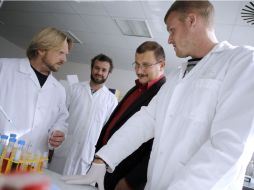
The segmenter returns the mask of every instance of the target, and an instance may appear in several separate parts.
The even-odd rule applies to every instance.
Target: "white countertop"
[[[97,190],[97,188],[91,186],[85,185],[71,185],[67,184],[63,181],[61,179],[62,176],[61,175],[49,170],[44,170],[44,172],[43,173],[48,176],[49,176],[52,182],[52,186],[51,190]]]

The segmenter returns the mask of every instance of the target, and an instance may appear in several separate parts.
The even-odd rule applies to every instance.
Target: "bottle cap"
[[[18,144],[21,145],[25,145],[25,140],[18,140]]]
[[[6,135],[1,135],[1,139],[7,140],[8,138],[8,136]]]
[[[9,142],[14,142],[15,143],[16,142],[16,138],[11,138],[10,137]]]
[[[10,138],[16,138],[17,135],[13,133],[11,133],[10,136]]]

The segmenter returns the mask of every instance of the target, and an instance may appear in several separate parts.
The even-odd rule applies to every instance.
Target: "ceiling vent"
[[[250,2],[246,4],[242,10],[241,15],[241,16],[245,22],[246,21],[248,24],[254,25],[254,2]]]
[[[72,39],[73,43],[80,44],[84,43],[79,39],[77,39],[79,38],[75,36],[77,35],[75,35],[70,31],[68,31],[66,32],[68,36]]]
[[[147,21],[143,20],[130,20],[118,19],[114,19],[118,27],[123,35],[131,36],[135,36],[142,37],[152,38],[151,32],[149,27]]]

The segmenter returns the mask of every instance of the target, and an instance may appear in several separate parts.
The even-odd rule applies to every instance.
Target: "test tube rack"
[[[42,156],[35,159],[36,158],[32,158],[31,152],[29,156],[29,152],[25,157],[28,159],[24,159],[22,158],[18,161],[14,161],[14,156],[16,152],[16,149],[14,148],[9,158],[5,158],[4,155],[6,154],[6,150],[5,148],[0,158],[0,175],[4,175],[13,172],[31,172],[42,173],[43,171],[43,167],[44,163],[48,161],[48,158]]]

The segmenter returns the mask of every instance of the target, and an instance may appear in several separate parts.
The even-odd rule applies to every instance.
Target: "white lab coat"
[[[32,151],[39,151],[42,153],[48,151],[48,136],[53,129],[57,129],[67,133],[67,125],[66,120],[68,116],[68,112],[65,104],[66,98],[65,88],[50,74],[42,88],[35,73],[32,68],[28,59],[4,59],[0,59],[0,104],[8,115],[13,120],[14,126],[8,122],[2,113],[0,113],[0,133],[9,135],[9,133],[16,133],[19,138],[26,140],[26,143],[32,143]]]
[[[148,168],[148,181],[145,189],[154,190],[230,190],[238,190],[242,189],[244,175],[246,167],[254,149],[254,128],[253,124],[254,112],[254,48],[233,47],[225,41],[215,46],[212,51],[208,54],[183,78],[182,77],[186,64],[183,68],[180,73],[171,74],[168,78],[167,82],[147,107],[143,107],[140,112],[134,115],[110,140],[107,145],[96,153],[107,162],[112,170],[124,158],[134,150],[142,143],[153,137],[154,141]]]
[[[68,137],[64,143],[63,143],[62,147],[55,151],[53,160],[50,165],[50,169],[63,174],[68,175],[72,175],[85,174],[89,168],[94,156],[95,150],[95,146],[99,137],[102,128],[108,119],[110,115],[116,106],[117,102],[116,96],[108,90],[108,89],[105,85],[93,94],[91,92],[89,82],[83,82],[85,83],[73,84],[67,92],[67,106],[69,110],[70,115],[68,120],[69,126]]]

